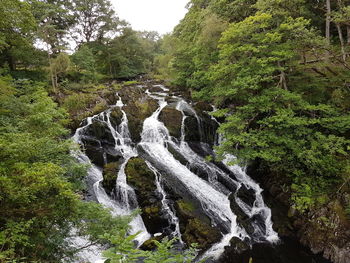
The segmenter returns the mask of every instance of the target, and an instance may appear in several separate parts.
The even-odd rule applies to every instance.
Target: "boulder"
[[[159,115],[159,120],[164,123],[168,130],[170,135],[179,139],[181,136],[181,131],[182,117],[183,119],[182,113],[174,108],[168,106],[163,109]]]
[[[188,245],[194,243],[198,243],[198,248],[203,249],[207,249],[213,244],[219,241],[221,237],[221,233],[218,229],[211,226],[209,218],[205,217],[200,210],[195,204],[189,201],[181,199],[177,201],[175,206],[177,214],[180,220],[180,229],[182,234],[182,238],[184,242]]]

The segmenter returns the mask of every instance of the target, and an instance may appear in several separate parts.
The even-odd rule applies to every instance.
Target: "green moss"
[[[116,182],[119,165],[117,162],[113,162],[105,165],[103,169],[103,179],[102,184],[104,187],[109,193],[112,192],[116,185]]]
[[[177,203],[180,209],[184,211],[191,212],[193,212],[195,210],[195,206],[192,203],[184,201],[185,200],[179,200],[181,201],[177,201]]]
[[[139,84],[139,82],[134,80],[130,81],[127,81],[123,82],[123,85],[127,86]]]

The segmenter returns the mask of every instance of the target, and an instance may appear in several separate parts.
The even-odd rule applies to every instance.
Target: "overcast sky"
[[[188,10],[185,7],[189,0],[111,0],[115,7],[116,12],[120,18],[125,20],[130,23],[133,29],[138,30],[157,31],[162,34],[164,34],[172,31],[173,29],[184,16]]]

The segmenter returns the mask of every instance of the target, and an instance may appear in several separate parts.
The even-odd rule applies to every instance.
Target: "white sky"
[[[117,14],[120,18],[125,20],[130,23],[133,29],[137,30],[158,31],[161,35],[172,31],[173,29],[184,16],[188,10],[185,7],[189,0],[110,0],[114,5]]]

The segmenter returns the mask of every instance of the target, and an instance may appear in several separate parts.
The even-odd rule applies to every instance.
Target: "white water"
[[[182,243],[178,217],[169,206],[165,191],[162,187],[162,183],[170,178],[163,178],[161,174],[163,170],[154,167],[158,164],[167,171],[167,175],[175,178],[194,199],[198,201],[207,215],[211,218],[213,225],[220,225],[225,227],[226,231],[221,240],[204,253],[203,257],[216,259],[224,252],[224,247],[230,245],[230,240],[234,237],[253,239],[257,242],[265,240],[272,242],[278,242],[278,234],[272,229],[271,211],[264,203],[260,186],[256,183],[237,165],[229,165],[229,160],[236,157],[227,155],[224,163],[235,176],[234,180],[217,166],[207,161],[192,150],[185,140],[185,121],[188,116],[194,116],[197,120],[200,138],[203,139],[202,123],[200,118],[192,107],[180,97],[172,96],[178,100],[176,108],[183,114],[180,143],[175,143],[164,124],[158,120],[158,116],[167,103],[165,99],[168,95],[168,89],[161,85],[157,85],[164,92],[151,92],[146,89],[146,94],[159,101],[159,107],[150,117],[144,120],[143,129],[141,136],[142,140],[139,144],[150,159],[146,163],[156,176],[155,184],[162,197],[161,201],[163,210],[169,215],[169,223],[175,226],[174,234]],[[101,121],[107,124],[115,141],[115,149],[121,152],[124,160],[120,167],[117,178],[116,200],[111,199],[106,193],[101,184],[102,178],[102,171],[92,164],[89,170],[89,177],[94,179],[94,191],[99,202],[111,209],[114,215],[125,215],[131,213],[130,200],[137,200],[134,191],[127,183],[124,169],[129,159],[137,155],[136,149],[132,147],[126,113],[121,109],[124,105],[120,97],[115,107],[119,107],[123,114],[121,124],[117,127],[113,127],[110,120],[111,110],[94,116],[87,119],[87,125],[77,130],[73,138],[77,143],[81,143],[81,137],[84,133],[84,129],[95,121]],[[229,182],[236,190],[232,193],[236,202],[241,209],[251,218],[257,215],[264,221],[264,228],[253,223],[254,231],[253,237],[249,236],[244,229],[238,225],[236,216],[231,210],[228,196],[231,192],[218,181],[218,176],[225,179],[225,182]],[[140,215],[131,222],[132,233],[141,232],[138,238],[138,243],[141,244],[150,237]],[[243,185],[248,189],[253,189],[255,197],[253,206],[250,206],[237,197],[237,192]],[[189,167],[183,166],[168,150],[166,145],[170,145],[188,161]],[[191,171],[191,167],[199,167],[208,174],[208,181],[202,179]],[[78,158],[81,162],[90,163],[89,159],[84,155],[80,154]],[[258,237],[257,241],[254,237]]]
[[[147,160],[146,162],[147,166],[152,170],[154,174],[156,179],[155,181],[158,193],[162,196],[162,201],[161,199],[162,207],[162,208],[166,213],[169,217],[169,222],[170,224],[175,226],[175,229],[172,235],[174,235],[171,237],[177,237],[180,243],[183,244],[183,243],[180,230],[179,219],[170,207],[169,204],[169,200],[167,199],[167,195],[165,191],[162,186],[162,179],[161,175],[157,170],[156,168],[151,165]]]
[[[102,186],[103,177],[101,169],[92,164],[87,156],[79,150],[73,153],[79,162],[85,164],[89,165],[88,174],[88,178],[87,179],[93,182],[93,190],[98,202],[111,210],[112,215],[116,216],[129,215],[132,213],[129,203],[129,198],[137,199],[133,189],[126,183],[125,167],[129,159],[137,155],[136,150],[131,145],[130,134],[128,128],[128,120],[125,111],[121,109],[124,105],[120,97],[115,107],[119,107],[123,114],[123,117],[120,125],[115,130],[110,121],[111,108],[106,112],[101,113],[92,117],[87,118],[87,125],[77,129],[73,137],[74,141],[79,144],[83,144],[81,139],[87,127],[91,125],[95,121],[101,121],[107,124],[115,141],[115,149],[119,150],[124,158],[117,175],[116,188],[117,201],[109,197]],[[139,246],[151,237],[147,231],[143,221],[140,215],[137,215],[130,223],[130,234],[134,234],[139,233],[135,240]],[[96,263],[104,261],[101,255],[100,247],[93,247],[80,252],[79,256],[83,260]],[[82,244],[87,241],[86,238],[81,237],[77,237],[75,241]]]
[[[229,161],[237,158],[228,154],[223,162],[229,170],[230,170],[235,174],[237,181],[234,180],[218,168],[207,162],[193,151],[184,140],[184,134],[181,135],[180,151],[188,161],[202,167],[209,173],[209,182],[215,183],[217,174],[219,174],[223,177],[237,186],[237,190],[234,194],[236,202],[247,215],[251,218],[255,215],[259,215],[264,221],[265,229],[262,230],[257,224],[253,224],[254,230],[254,234],[261,239],[271,242],[279,242],[278,234],[272,229],[271,211],[265,204],[261,193],[263,191],[258,184],[251,179],[239,165],[228,165]],[[252,189],[255,194],[255,200],[252,207],[245,203],[239,198],[236,196],[238,191],[243,184],[248,189]],[[177,109],[182,112],[183,116],[182,126],[184,124],[184,120],[186,117],[183,110],[191,107],[184,100],[178,102]],[[181,132],[183,132],[185,128],[181,127]]]
[[[144,122],[143,126],[142,139],[140,144],[155,163],[160,163],[167,168],[168,172],[187,187],[187,191],[192,194],[197,201],[199,201],[203,209],[212,220],[213,224],[221,222],[227,227],[228,234],[224,236],[220,243],[215,244],[204,256],[216,258],[221,255],[224,250],[224,247],[228,245],[232,237],[235,236],[242,238],[248,235],[236,224],[236,217],[232,212],[230,206],[230,201],[226,195],[213,188],[210,184],[193,173],[185,166],[175,159],[171,153],[166,149],[166,143],[171,143],[171,139],[168,131],[164,124],[158,120],[158,116],[161,111],[167,104],[164,99],[159,99],[159,108],[148,118]]]

